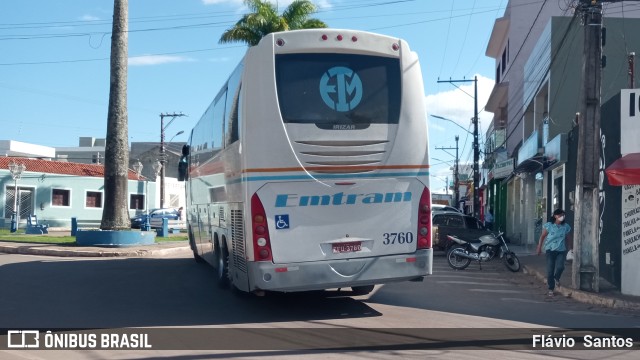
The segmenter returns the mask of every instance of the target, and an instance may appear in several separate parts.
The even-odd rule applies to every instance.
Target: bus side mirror
[[[186,181],[188,178],[188,157],[190,152],[190,148],[189,145],[185,144],[182,148],[182,155],[179,162],[178,167],[178,181]]]

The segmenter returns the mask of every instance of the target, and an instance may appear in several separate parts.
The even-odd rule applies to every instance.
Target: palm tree
[[[244,15],[233,27],[226,30],[220,38],[219,43],[244,42],[251,46],[257,45],[262,38],[268,34],[274,32],[302,29],[319,28],[327,28],[326,24],[320,20],[308,17],[316,11],[316,7],[310,0],[295,0],[288,6],[280,16],[275,6],[268,0],[244,0],[245,5],[250,9],[251,13]]]
[[[114,10],[112,30],[110,65],[110,85],[105,153],[104,188],[105,199],[101,225],[102,230],[119,230],[130,229],[130,220],[127,207],[128,185],[128,125],[127,104],[128,26],[127,22],[128,14],[128,0],[114,0]]]

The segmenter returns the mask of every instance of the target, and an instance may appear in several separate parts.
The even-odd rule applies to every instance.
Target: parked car
[[[477,239],[481,236],[493,233],[484,227],[484,225],[476,218],[472,216],[466,215],[456,211],[433,211],[432,217],[433,245],[435,249],[446,250],[453,244],[448,240],[447,235],[454,235],[466,240],[472,240]]]
[[[461,213],[462,212],[458,209],[454,207],[440,204],[432,204],[432,211],[450,211],[457,212]]]
[[[150,210],[149,215],[149,221],[157,224],[157,221],[151,221],[154,219],[159,219],[166,218],[170,220],[175,220],[181,218],[178,210],[174,208],[162,208],[160,209],[154,209]],[[147,213],[142,213],[144,214],[139,214],[131,218],[131,228],[139,228],[145,223],[147,218]]]

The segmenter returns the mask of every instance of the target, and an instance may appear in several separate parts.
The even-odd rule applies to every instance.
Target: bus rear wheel
[[[188,228],[188,234],[189,244],[191,248],[193,253],[194,259],[197,263],[203,263],[204,259],[200,256],[199,256],[197,252],[197,248],[195,244],[195,240],[190,225]]]
[[[225,288],[229,286],[229,255],[226,249],[227,248],[216,246],[215,250],[216,258],[216,275],[217,285],[222,288]]]

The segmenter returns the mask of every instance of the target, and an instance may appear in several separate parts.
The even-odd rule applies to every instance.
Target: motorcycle
[[[503,259],[505,265],[511,272],[518,272],[521,267],[518,257],[509,249],[503,236],[504,232],[500,232],[496,235],[492,234],[484,235],[477,239],[469,241],[461,239],[453,235],[447,235],[447,238],[455,243],[447,252],[447,259],[449,266],[454,269],[461,270],[469,266],[472,260],[479,262],[482,269],[482,262],[487,262],[498,256]]]

